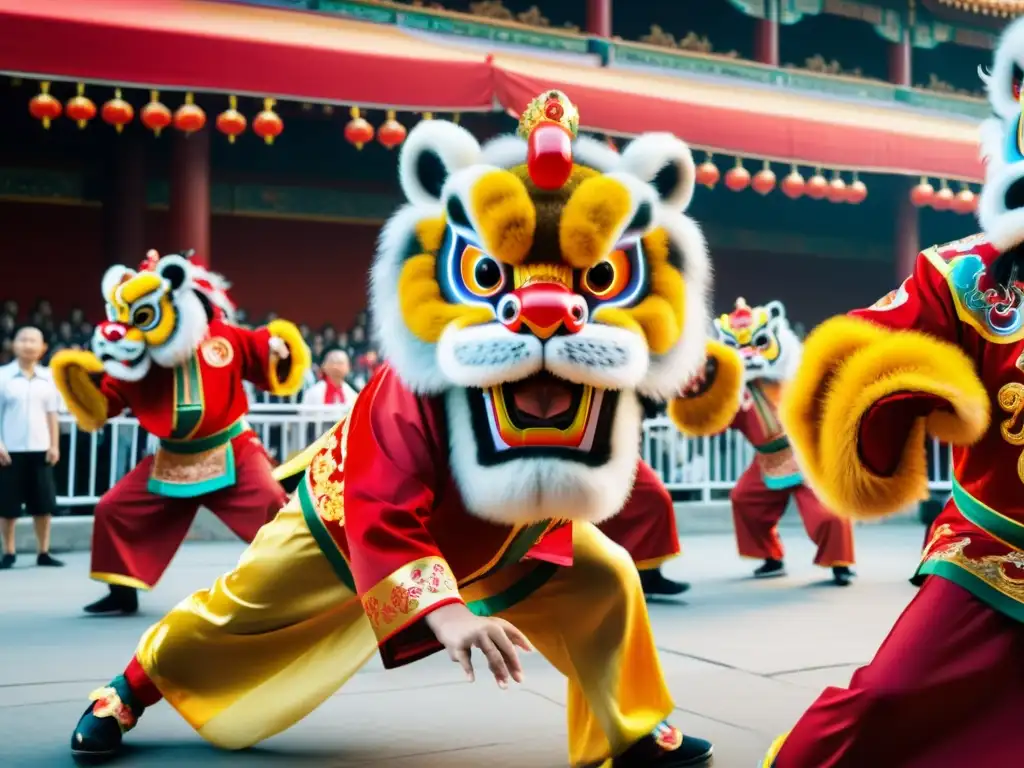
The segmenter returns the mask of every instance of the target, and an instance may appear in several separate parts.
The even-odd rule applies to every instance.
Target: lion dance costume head
[[[986,161],[985,182],[979,202],[979,219],[986,236],[1001,252],[1012,251],[1019,253],[1024,242],[1024,122],[1022,118],[1022,83],[1024,79],[1024,19],[1018,19],[1005,30],[996,49],[992,69],[982,74],[993,115],[982,124],[982,153]],[[1014,258],[1021,266],[1019,276],[1024,280],[1024,259]]]
[[[787,319],[784,307],[780,301],[772,301],[763,306],[750,307],[742,297],[736,300],[734,310],[715,319],[714,326],[719,342],[738,351],[743,364],[745,383],[760,379],[774,381],[784,381],[794,374],[799,361],[801,346]]]
[[[212,319],[234,320],[236,309],[227,292],[229,285],[222,277],[193,262],[194,253],[172,254],[161,257],[151,250],[137,270],[120,265],[109,268],[102,279],[102,291],[106,304],[107,321],[97,326],[92,339],[92,351],[99,358],[108,376],[127,381],[138,381],[145,377],[153,364],[164,367],[173,367],[187,360],[206,334]]]
[[[641,412],[638,393],[661,399],[672,396],[699,369],[704,357],[710,270],[705,241],[697,225],[684,214],[694,191],[694,165],[688,146],[670,134],[643,134],[619,153],[602,143],[577,136],[579,113],[564,94],[553,90],[533,101],[522,117],[518,136],[503,136],[481,147],[470,133],[449,121],[423,120],[410,133],[400,156],[400,180],[407,202],[385,226],[371,276],[371,312],[384,357],[411,391],[445,396],[452,469],[466,505],[476,515],[507,524],[552,517],[599,521],[618,512],[628,495],[639,456]]]

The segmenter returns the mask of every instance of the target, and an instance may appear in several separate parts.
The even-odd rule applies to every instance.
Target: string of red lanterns
[[[736,157],[734,166],[724,174],[724,185],[733,192],[741,192],[748,188],[765,197],[777,188],[787,197],[794,200],[803,197],[815,200],[827,200],[834,203],[861,204],[868,197],[868,188],[856,172],[852,172],[852,179],[848,184],[839,171],[835,171],[830,180],[824,175],[821,168],[816,168],[812,176],[805,180],[795,163],[789,173],[779,182],[768,160],[763,161],[762,169],[752,176],[743,163],[743,158]],[[703,161],[696,169],[696,183],[710,189],[716,186],[722,175],[709,152]]]
[[[978,197],[968,184],[962,184],[959,192],[954,193],[945,179],[940,180],[940,186],[937,191],[927,177],[922,177],[919,183],[910,190],[910,200],[915,207],[922,208],[928,207],[938,211],[949,211],[963,215],[973,214],[977,211]]]

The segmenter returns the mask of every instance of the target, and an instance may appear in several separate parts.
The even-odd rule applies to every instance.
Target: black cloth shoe
[[[16,554],[10,554],[4,553],[0,559],[0,570],[13,568],[16,561]]]
[[[708,741],[695,737],[685,736],[677,729],[663,721],[650,736],[645,737],[612,761],[613,768],[682,768],[686,766],[704,766],[712,764],[713,745]]]
[[[125,615],[130,615],[138,612],[138,599],[137,592],[134,588],[117,585],[110,585],[109,594],[97,601],[84,607],[86,613],[99,615],[119,613]]]
[[[686,592],[690,587],[690,583],[673,581],[664,576],[659,568],[640,570],[640,579],[644,594],[650,596],[674,596]]]
[[[38,554],[37,559],[37,566],[46,567],[63,567],[65,563],[51,556],[48,552],[43,552]]]
[[[832,568],[833,580],[836,586],[850,586],[855,575],[853,571],[847,566],[835,566]]]
[[[117,755],[121,748],[124,734],[133,728],[145,709],[136,699],[125,677],[121,674],[107,686],[90,694],[90,703],[77,724],[71,738],[71,752],[76,761],[94,763],[106,761]]]
[[[766,559],[762,565],[756,569],[753,573],[754,578],[770,578],[784,576],[786,575],[784,563],[782,560]]]

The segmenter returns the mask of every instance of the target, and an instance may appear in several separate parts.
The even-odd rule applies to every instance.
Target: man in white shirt
[[[313,405],[325,407],[321,409],[304,411],[303,415],[313,424],[313,440],[331,427],[351,408],[357,395],[356,390],[346,382],[346,378],[350,372],[350,362],[348,354],[343,350],[335,348],[327,351],[323,356],[320,366],[321,375],[319,380],[302,393],[301,404],[305,406]]]
[[[56,492],[53,469],[59,458],[59,437],[58,414],[60,399],[49,370],[39,364],[47,349],[41,330],[34,327],[23,327],[16,334],[13,345],[15,361],[0,368],[0,537],[3,541],[3,553],[0,557],[0,569],[10,569],[15,563],[15,522],[24,507],[33,518],[38,545],[37,564],[41,566],[63,566],[62,562],[49,554],[51,518],[56,509]]]

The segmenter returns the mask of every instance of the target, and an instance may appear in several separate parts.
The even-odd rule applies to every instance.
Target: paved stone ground
[[[809,565],[813,550],[798,530],[788,530],[790,578],[755,583],[748,578],[750,562],[737,559],[730,535],[691,536],[685,543],[685,556],[666,567],[667,574],[694,582],[684,602],[652,605],[652,617],[663,663],[679,707],[673,721],[684,730],[715,740],[717,768],[753,768],[774,736],[787,729],[826,684],[846,684],[853,669],[867,661],[893,621],[915,591],[906,581],[914,566],[923,533],[919,525],[865,526],[858,529],[858,584],[844,591],[826,585],[824,572]],[[223,753],[206,746],[166,705],[151,709],[129,738],[132,749],[119,764],[150,768],[190,764],[232,768],[244,766],[388,766],[392,768],[553,768],[564,765],[564,694],[562,678],[540,658],[528,658],[525,684],[503,693],[483,677],[470,687],[446,658],[436,657],[386,674],[375,661],[313,715],[289,731],[245,753]],[[87,554],[69,553],[65,570],[35,569],[26,556],[15,570],[0,574],[0,765],[10,768],[55,768],[72,765],[66,751],[70,731],[84,707],[86,693],[120,671],[146,625],[191,590],[204,586],[234,563],[241,545],[197,542],[186,546],[157,590],[143,599],[144,614],[131,618],[91,618],[79,615],[80,607],[102,590],[86,578]]]

